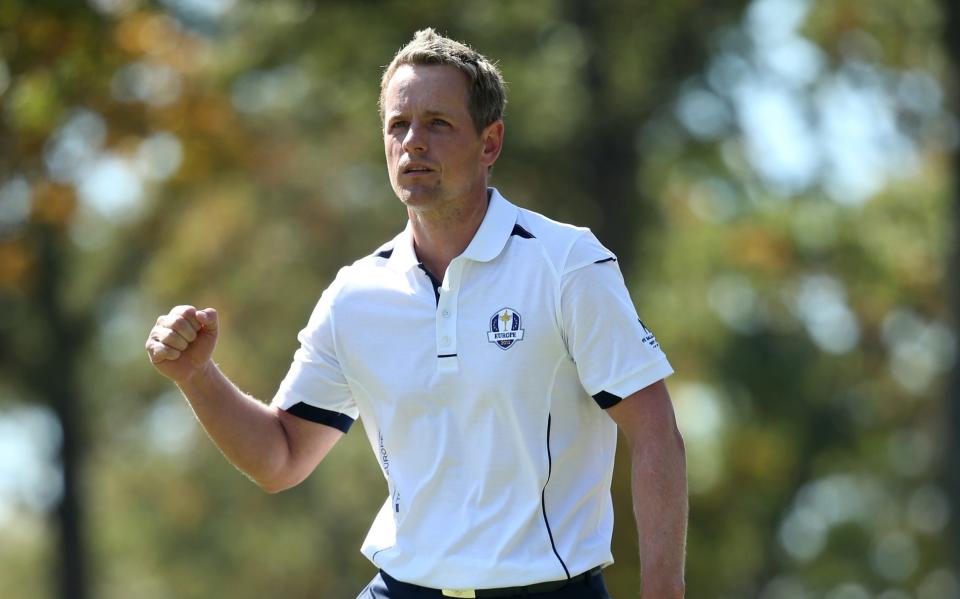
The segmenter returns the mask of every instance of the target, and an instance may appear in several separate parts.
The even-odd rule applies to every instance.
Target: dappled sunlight
[[[20,511],[26,511],[41,515],[55,508],[62,492],[62,474],[57,463],[57,455],[63,437],[56,417],[49,409],[38,407],[0,408],[0,525],[5,529],[14,527]]]
[[[686,383],[672,387],[672,392],[679,425],[688,453],[688,476],[691,493],[706,493],[727,475],[725,471],[725,458],[723,454],[724,438],[729,431],[730,425],[727,421],[726,404],[716,390],[705,384]]]
[[[222,459],[175,388],[153,372],[142,346],[156,315],[178,304],[218,307],[224,334],[214,357],[244,391],[268,402],[287,368],[316,300],[340,267],[372,252],[403,226],[406,215],[386,179],[377,99],[381,68],[412,31],[427,24],[471,42],[501,65],[509,85],[504,147],[492,183],[521,205],[591,229],[616,254],[633,300],[678,372],[667,381],[686,446],[691,508],[688,596],[775,599],[949,599],[960,596],[952,537],[960,503],[943,475],[955,461],[948,403],[960,348],[950,296],[957,191],[950,186],[960,138],[954,69],[939,38],[945,9],[935,1],[719,0],[711,5],[551,2],[437,4],[426,18],[406,5],[291,0],[88,0],[80,3],[8,1],[0,10],[0,313],[0,596],[49,597],[59,568],[60,506],[65,496],[78,497],[91,597],[314,597],[320,581],[332,598],[354,596],[373,568],[355,549],[386,491],[361,429],[348,435],[305,483],[281,495],[266,495]],[[635,595],[638,560],[633,529],[617,526],[609,583],[615,597]],[[629,473],[618,469],[613,489],[618,520],[630,520]],[[78,431],[77,465],[64,466],[64,433]]]

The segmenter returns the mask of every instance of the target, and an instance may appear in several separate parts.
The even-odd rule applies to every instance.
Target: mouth
[[[421,164],[416,163],[412,163],[402,167],[400,170],[401,174],[419,175],[426,174],[434,172],[434,169],[428,166]]]

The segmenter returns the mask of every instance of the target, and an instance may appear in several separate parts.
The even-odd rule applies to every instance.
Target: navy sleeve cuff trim
[[[354,421],[355,420],[345,414],[316,407],[303,402],[299,402],[286,410],[289,414],[317,423],[326,425],[347,433]]]
[[[593,398],[600,408],[607,409],[621,402],[623,398],[605,391],[602,391],[592,396]]]

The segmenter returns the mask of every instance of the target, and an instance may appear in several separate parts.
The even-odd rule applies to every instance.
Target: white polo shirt
[[[388,496],[363,543],[362,553],[394,578],[432,588],[483,588],[517,586],[564,579],[613,561],[610,549],[613,520],[610,492],[617,428],[603,408],[673,373],[654,337],[639,320],[613,255],[586,229],[561,224],[512,205],[493,188],[483,223],[465,251],[451,262],[442,282],[435,281],[415,256],[410,226],[374,254],[342,269],[320,299],[305,329],[299,334],[300,347],[273,403],[291,413],[344,430],[359,416],[388,484]]]

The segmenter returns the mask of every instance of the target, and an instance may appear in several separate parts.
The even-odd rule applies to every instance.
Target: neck
[[[408,207],[408,215],[410,220],[416,254],[419,259],[438,279],[442,280],[449,263],[466,249],[479,228],[486,213],[488,203],[486,187],[478,194],[472,194],[460,201],[450,202],[439,208],[420,210]]]

